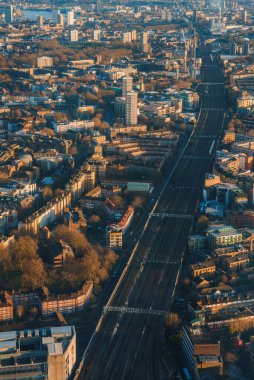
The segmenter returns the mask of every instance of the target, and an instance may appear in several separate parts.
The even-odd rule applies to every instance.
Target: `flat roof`
[[[51,355],[59,355],[63,354],[63,348],[61,343],[50,343],[47,345],[48,349],[48,354]]]
[[[72,336],[73,334],[73,327],[71,326],[62,326],[58,327],[51,327],[51,334],[52,336],[63,335],[67,335]]]
[[[216,355],[198,355],[198,361],[201,362],[205,362],[216,363],[220,361],[218,356]]]
[[[16,348],[16,339],[12,339],[14,340],[10,340],[2,341],[0,343],[0,353],[4,351],[8,350],[12,348],[14,351]]]
[[[15,332],[17,331],[9,331],[5,332],[0,332],[0,342],[2,341],[13,340],[15,339],[16,340],[17,333]]]

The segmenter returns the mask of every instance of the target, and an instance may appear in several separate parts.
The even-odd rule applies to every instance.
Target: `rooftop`
[[[48,356],[61,354],[65,351],[73,337],[76,335],[74,326],[66,326],[62,327],[52,327],[33,330],[27,330],[3,332],[0,333],[0,363],[1,367],[19,364],[28,364],[34,362],[46,362]]]
[[[214,226],[210,226],[207,230],[208,234],[209,234],[213,235],[217,237],[223,236],[238,235],[236,234],[241,235],[241,233],[237,231],[234,227],[227,225],[212,225]]]

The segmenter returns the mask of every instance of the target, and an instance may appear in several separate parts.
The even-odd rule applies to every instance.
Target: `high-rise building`
[[[5,10],[5,19],[6,23],[11,24],[13,23],[13,7],[14,6],[10,5],[6,7]]]
[[[62,14],[58,14],[58,22],[57,23],[61,26],[63,27],[64,25],[64,15]]]
[[[74,17],[74,11],[69,11],[67,14],[67,25],[69,26],[74,25],[74,20],[75,22]]]
[[[248,12],[245,10],[243,13],[243,22],[246,23],[248,22]]]
[[[237,49],[237,45],[235,41],[230,41],[229,46],[229,54],[232,55],[236,55]]]
[[[54,24],[58,24],[58,19],[60,12],[61,11],[57,9],[53,9],[52,12],[52,21]]]
[[[249,55],[250,51],[250,50],[249,42],[248,41],[244,41],[242,44],[242,54],[245,55]]]
[[[116,97],[114,103],[114,112],[115,118],[120,119],[124,119],[125,111],[125,106],[126,98],[120,97]]]
[[[43,17],[42,16],[38,16],[37,19],[37,24],[40,29],[43,25]]]
[[[125,121],[127,126],[130,125],[137,125],[137,109],[138,97],[138,93],[133,91],[127,93],[126,97],[125,116]]]
[[[122,80],[122,96],[126,98],[127,93],[132,91],[133,89],[133,78],[131,77],[123,77]]]
[[[79,38],[79,35],[78,30],[74,29],[76,30],[70,30],[68,34],[69,40],[71,42],[78,42]]]
[[[141,44],[148,44],[148,33],[145,31],[141,33],[140,40]]]
[[[123,44],[124,43],[131,43],[132,41],[132,33],[130,32],[123,32],[122,37]]]
[[[132,41],[136,41],[137,39],[137,34],[136,30],[133,29],[133,30],[127,32],[123,32],[122,35],[122,39],[123,43],[131,43]]]
[[[140,38],[140,48],[142,52],[147,53],[149,50],[148,37],[148,33],[145,31],[141,33]]]
[[[241,45],[237,45],[237,49],[236,54],[238,55],[242,55],[243,53],[243,46]]]
[[[132,41],[136,41],[137,39],[137,33],[135,29],[134,28],[131,32],[131,37]]]
[[[94,31],[93,29],[92,35],[92,39],[96,41],[101,41],[101,30],[97,29],[95,29]]]

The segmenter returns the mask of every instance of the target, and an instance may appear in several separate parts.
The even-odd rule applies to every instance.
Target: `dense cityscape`
[[[108,0],[18,0],[2,0],[0,4],[0,380],[162,380],[167,379],[192,380],[254,380],[254,8],[252,0]]]

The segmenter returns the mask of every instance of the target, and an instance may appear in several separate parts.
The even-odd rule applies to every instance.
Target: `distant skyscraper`
[[[74,25],[74,11],[69,11],[67,14],[67,25],[72,26],[70,25]]]
[[[229,54],[232,55],[236,55],[237,51],[237,45],[235,41],[230,41],[229,46]]]
[[[78,30],[70,30],[69,33],[69,41],[72,42],[78,42],[79,38]]]
[[[122,119],[124,119],[125,109],[125,105],[126,99],[122,97],[116,97],[115,99],[114,106],[114,110],[115,118]]]
[[[123,77],[122,82],[122,96],[126,98],[128,92],[131,92],[133,89],[133,78],[131,77]]]
[[[57,23],[61,26],[63,27],[64,25],[64,15],[62,14],[58,14],[58,22]]]
[[[101,30],[97,29],[95,29],[94,31],[93,29],[92,35],[92,39],[96,41],[101,41]]]
[[[132,41],[136,41],[137,39],[137,33],[135,29],[132,30],[127,32],[123,32],[122,35],[122,39],[123,43],[131,43]]]
[[[123,44],[124,43],[131,43],[132,41],[132,33],[130,32],[123,32],[122,37]]]
[[[148,33],[145,31],[141,33],[140,38],[140,48],[142,52],[147,53],[149,50],[148,37]]]
[[[5,19],[6,23],[11,24],[13,23],[13,7],[14,6],[10,5],[6,7],[5,10]]]
[[[138,93],[133,91],[132,92],[128,92],[126,96],[125,116],[125,121],[127,126],[130,125],[137,125],[137,109],[138,97]]]
[[[54,9],[52,10],[52,14],[51,18],[52,16],[52,21],[54,24],[58,24],[58,20],[60,12],[60,10]]]
[[[43,25],[43,17],[42,16],[38,16],[37,19],[37,24],[40,29]]]
[[[131,37],[132,41],[136,41],[137,39],[137,33],[135,29],[134,28],[131,32]]]
[[[244,41],[242,44],[242,54],[245,55],[249,55],[250,51],[250,46],[248,41]]]
[[[248,14],[246,10],[243,12],[243,22],[246,23],[247,23],[248,19]]]

